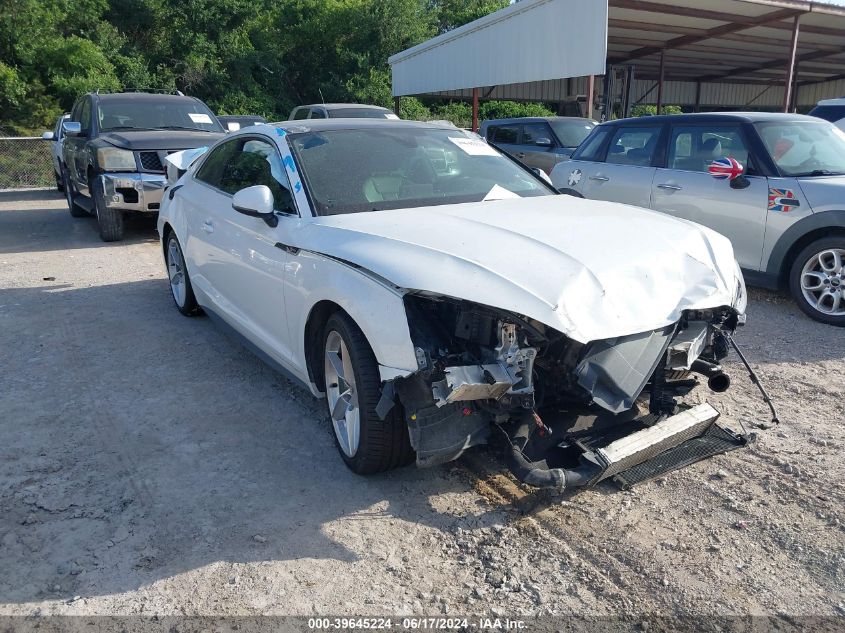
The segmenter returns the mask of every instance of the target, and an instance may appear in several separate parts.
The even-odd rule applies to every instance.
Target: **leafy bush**
[[[631,112],[631,117],[654,116],[657,114],[657,110],[656,105],[644,105],[640,104],[632,107]],[[670,115],[681,114],[683,113],[682,108],[677,105],[664,105],[662,108],[662,114]]]

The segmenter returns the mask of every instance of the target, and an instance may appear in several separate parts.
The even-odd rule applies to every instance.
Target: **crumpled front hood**
[[[826,176],[824,177],[813,177],[799,178],[800,187],[814,212],[819,212],[831,210],[845,210],[845,176]]]
[[[724,237],[699,225],[635,207],[563,196],[552,196],[320,217],[303,225],[292,245],[355,263],[405,289],[429,291],[529,316],[583,343],[657,329],[679,320],[682,310],[712,308],[733,303],[739,276],[730,242]]]
[[[117,147],[138,151],[184,149],[211,145],[225,134],[221,132],[189,131],[177,130],[152,130],[148,131],[125,131],[105,132],[98,138]]]

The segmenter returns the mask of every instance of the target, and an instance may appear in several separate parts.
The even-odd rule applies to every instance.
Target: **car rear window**
[[[845,105],[824,105],[822,106],[818,106],[809,112],[809,116],[814,116],[834,123],[842,119],[845,119]]]
[[[507,125],[505,126],[496,126],[491,128],[488,134],[488,139],[494,143],[517,144],[519,140],[519,125]]]
[[[370,108],[334,108],[329,111],[329,118],[374,118],[379,119],[392,118],[392,111]],[[312,118],[315,118],[312,113]]]

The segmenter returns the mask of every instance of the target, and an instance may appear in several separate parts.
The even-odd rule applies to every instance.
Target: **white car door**
[[[297,218],[296,206],[290,192],[290,186],[277,149],[270,139],[256,135],[242,135],[215,148],[199,168],[194,178],[195,182],[189,252],[195,267],[196,283],[212,300],[219,315],[260,349],[282,364],[291,365],[291,352],[284,306],[284,279],[287,254],[278,244],[278,236],[284,224]],[[237,191],[253,185],[267,185],[273,192],[279,227],[270,226],[265,220],[241,214],[232,208],[232,197]]]
[[[740,267],[759,271],[767,218],[768,182],[765,176],[756,175],[753,158],[749,166],[749,149],[740,123],[716,123],[672,125],[669,138],[666,167],[657,169],[652,192],[652,209],[695,222],[715,230],[731,239]],[[723,157],[734,158],[746,168],[747,176],[738,180],[718,179],[710,175],[708,168],[714,160]]]

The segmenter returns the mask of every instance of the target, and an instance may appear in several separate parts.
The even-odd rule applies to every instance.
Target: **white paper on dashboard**
[[[499,156],[499,153],[485,142],[479,139],[464,138],[456,137],[448,137],[450,141],[469,155],[488,156]]]

